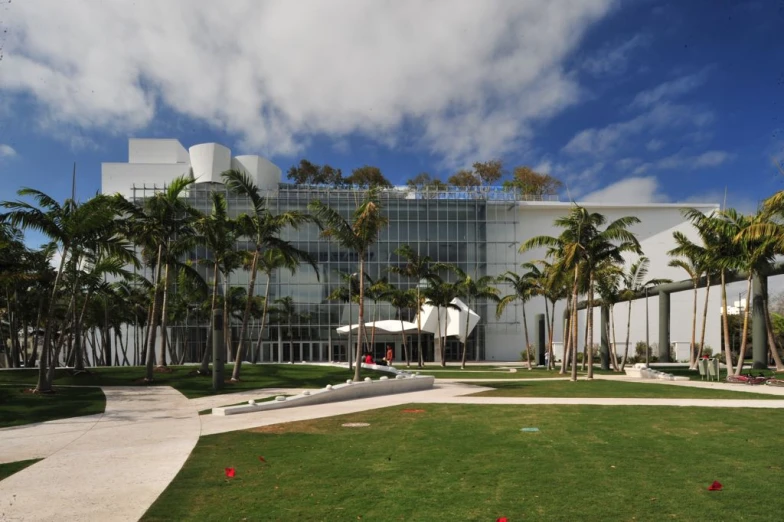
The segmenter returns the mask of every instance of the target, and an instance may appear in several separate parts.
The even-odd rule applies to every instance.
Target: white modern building
[[[567,212],[571,203],[555,200],[536,200],[496,187],[423,192],[403,186],[383,192],[382,203],[390,223],[369,255],[365,269],[372,280],[387,276],[393,284],[412,287],[418,283],[388,273],[387,267],[403,262],[393,251],[405,244],[436,261],[455,263],[469,274],[496,276],[542,256],[544,252],[518,253],[519,246],[531,236],[559,234],[553,220]],[[130,139],[128,161],[102,164],[102,193],[118,193],[140,203],[180,175],[191,175],[197,180],[186,196],[194,206],[208,212],[209,192],[223,189],[221,173],[231,168],[245,170],[268,195],[270,206],[274,212],[292,209],[305,210],[308,202],[316,198],[346,213],[356,207],[357,189],[291,185],[282,180],[281,169],[262,157],[251,155],[233,156],[229,148],[213,143],[195,145],[187,149],[175,139]],[[284,271],[273,275],[270,301],[291,297],[297,311],[285,320],[278,320],[260,333],[254,325],[250,333],[252,342],[262,336],[261,360],[346,360],[347,338],[335,329],[356,319],[356,305],[351,313],[348,304],[328,300],[327,295],[344,282],[339,275],[357,271],[356,256],[321,238],[316,225],[309,225],[286,236],[299,247],[311,253],[319,262],[319,278],[311,267],[303,265],[294,276]],[[636,215],[642,222],[632,228],[651,263],[649,277],[682,280],[686,275],[668,265],[667,251],[674,247],[672,232],[679,231],[696,239],[696,232],[682,217],[680,204],[618,204],[583,204],[586,208],[604,214],[609,221],[623,216]],[[494,306],[481,304],[475,308],[481,319],[468,341],[469,358],[477,360],[517,361],[524,346],[521,304],[511,306],[497,319]],[[672,342],[690,340],[692,293],[672,294],[670,335]],[[645,302],[637,301],[632,306],[631,349],[646,338]],[[199,356],[207,325],[189,325],[187,337],[193,359]],[[617,351],[622,352],[626,334],[626,304],[619,304],[615,310]],[[368,302],[365,317],[381,320],[400,319],[386,304]],[[372,349],[378,357],[388,344],[394,344],[396,359],[403,353],[400,335],[379,335]],[[658,298],[650,297],[648,329],[651,345],[658,340]],[[526,304],[529,332],[533,341],[536,314],[544,313],[544,301],[537,299]],[[705,343],[718,348],[720,336],[718,319],[708,329]],[[459,358],[459,343],[456,337],[448,338],[445,355],[450,361]],[[431,334],[422,347],[425,359],[434,360],[439,356]],[[236,216],[248,207],[243,199],[229,195],[230,212]],[[557,304],[556,348],[560,346],[564,303]],[[708,316],[715,319],[720,314],[718,292],[714,292]],[[230,284],[245,288],[249,274],[240,272],[233,276]],[[708,213],[718,207],[714,204],[686,205]],[[595,311],[595,344],[599,343],[599,310]],[[264,277],[258,277],[255,295],[263,294]],[[416,351],[416,334],[408,336],[409,345]],[[413,320],[410,314],[402,319]]]

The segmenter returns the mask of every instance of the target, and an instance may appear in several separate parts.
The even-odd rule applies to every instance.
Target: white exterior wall
[[[604,214],[608,222],[624,216],[637,216],[642,222],[631,228],[640,241],[643,252],[650,260],[649,278],[669,278],[676,282],[687,278],[681,270],[667,266],[670,259],[666,253],[675,246],[672,233],[677,230],[696,240],[696,230],[681,216],[680,209],[685,206],[694,207],[707,212],[716,209],[718,205],[674,205],[670,204],[623,206],[584,204],[587,209]],[[488,243],[510,240],[509,235],[516,227],[516,236],[510,244],[515,243],[514,250],[533,236],[544,235],[557,236],[562,231],[553,225],[554,220],[568,212],[570,203],[525,202],[518,204],[515,209],[504,208],[510,221],[515,213],[517,224],[502,231],[503,226],[488,227]],[[522,322],[522,304],[508,306],[500,321],[517,324],[489,324],[486,336],[488,360],[518,360],[525,343]],[[671,342],[689,341],[691,333],[692,292],[671,294]],[[720,295],[715,287],[711,292],[705,342],[716,350],[720,342],[719,318],[720,310]],[[633,303],[629,353],[633,355],[636,342],[645,340],[645,302],[640,300]],[[625,303],[615,306],[616,338],[617,350],[622,352],[626,334],[627,309]],[[526,311],[530,343],[535,344],[535,314],[544,314],[544,302],[540,297],[526,304]],[[658,296],[649,298],[649,336],[651,344],[658,343]],[[563,341],[563,313],[565,302],[556,304],[555,343]],[[545,251],[541,249],[517,255],[517,264],[544,258]],[[600,313],[597,307],[594,312],[594,344],[600,344]],[[578,325],[581,348],[584,344],[584,337],[586,314],[582,311]],[[700,325],[705,290],[699,290],[698,329]],[[494,252],[488,251],[489,268],[493,266],[491,255],[504,255],[502,247],[497,246]],[[627,266],[638,257],[630,256]],[[507,294],[508,288],[501,287],[502,294]]]
[[[252,155],[232,157],[231,150],[221,144],[211,143],[194,145],[187,151],[177,139],[129,139],[129,163],[102,163],[102,193],[107,194],[119,193],[127,197],[133,197],[132,186],[163,187],[179,176],[188,175],[192,171],[196,183],[211,182],[222,182],[221,173],[230,169],[244,170],[261,190],[274,190],[281,181],[281,169],[263,157]]]

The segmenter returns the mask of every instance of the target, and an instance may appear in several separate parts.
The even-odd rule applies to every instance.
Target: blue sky
[[[396,184],[424,171],[443,178],[475,161],[502,158],[507,166],[530,165],[566,181],[571,198],[589,201],[661,202],[721,202],[726,188],[728,204],[750,212],[759,200],[784,187],[784,176],[775,170],[773,159],[784,160],[784,4],[777,0],[741,1],[717,0],[662,1],[562,0],[551,2],[366,2],[351,0],[324,2],[233,2],[223,7],[207,1],[129,1],[105,2],[32,0],[0,6],[0,200],[12,199],[20,186],[33,186],[61,199],[69,195],[72,164],[76,161],[78,197],[86,198],[100,190],[100,163],[127,161],[127,137],[174,137],[186,146],[214,140],[240,153],[264,154],[285,170],[301,158],[350,170],[365,164],[377,165]]]

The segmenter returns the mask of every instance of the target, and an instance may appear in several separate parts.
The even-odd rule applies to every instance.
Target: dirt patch
[[[306,434],[322,434],[333,433],[340,427],[339,423],[326,421],[323,419],[310,420],[264,426],[247,430],[255,433],[276,434],[289,434],[293,433]]]
[[[175,370],[169,367],[165,366],[156,366],[153,371],[156,373],[163,373],[170,374],[175,372]]]

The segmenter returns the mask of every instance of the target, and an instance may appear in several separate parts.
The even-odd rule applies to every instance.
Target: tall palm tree
[[[719,274],[722,305],[722,325],[724,344],[725,358],[728,368],[732,368],[732,352],[727,304],[726,280],[728,272],[740,270],[741,266],[742,253],[740,244],[735,239],[741,231],[733,220],[726,219],[725,211],[713,212],[707,215],[696,209],[683,209],[682,214],[690,220],[700,234],[709,255],[709,265]]]
[[[453,269],[457,276],[457,280],[456,285],[459,296],[465,298],[467,307],[470,312],[475,307],[480,300],[499,302],[499,290],[491,285],[497,280],[491,276],[483,276],[476,278],[472,277],[460,268],[455,266]],[[465,330],[461,360],[461,369],[465,369],[466,362],[470,315],[466,312]]]
[[[212,292],[210,310],[210,322],[206,348],[198,372],[207,375],[209,371],[209,361],[213,351],[213,335],[216,327],[215,316],[218,309],[218,292],[220,275],[223,275],[224,284],[229,274],[241,266],[242,256],[234,249],[238,231],[236,221],[230,218],[228,214],[225,196],[218,192],[211,192],[212,209],[210,214],[200,217],[193,226],[198,233],[197,241],[207,248],[211,257],[207,260],[202,260],[202,263],[211,265],[213,276]],[[230,326],[225,307],[223,321],[225,330]],[[225,288],[224,298],[228,293]]]
[[[418,363],[419,369],[424,366],[423,355],[421,314],[424,301],[422,294],[422,284],[431,282],[438,277],[438,272],[448,267],[443,263],[437,263],[429,256],[423,256],[418,253],[409,245],[403,245],[393,252],[406,261],[402,266],[393,265],[388,268],[390,272],[407,277],[416,281],[415,291],[418,304],[416,318],[417,329]]]
[[[378,316],[378,301],[383,300],[384,293],[391,288],[387,277],[382,277],[374,281],[369,275],[365,274],[369,284],[365,292],[366,297],[371,299],[373,302],[373,317],[372,321],[374,326],[371,333],[371,338],[369,347],[369,351],[373,354],[375,346],[375,340],[376,330],[375,326]]]
[[[606,263],[597,270],[597,292],[602,302],[603,306],[607,307],[609,314],[609,321],[606,326],[607,330],[603,333],[609,341],[610,346],[609,353],[609,361],[614,371],[619,371],[619,367],[617,359],[614,314],[614,307],[621,299],[621,284],[624,279],[624,274],[622,269],[617,265],[611,262]],[[603,369],[610,369],[604,366]]]
[[[526,304],[534,295],[536,291],[535,283],[528,273],[522,276],[513,271],[508,271],[497,277],[497,282],[509,285],[513,292],[500,298],[496,307],[496,317],[500,318],[507,306],[519,300],[522,305],[522,320],[525,339],[525,350],[528,369],[532,370],[529,333],[527,323],[526,308]]]
[[[648,257],[642,256],[629,266],[628,271],[622,272],[621,277],[622,289],[621,287],[619,298],[627,302],[627,321],[626,338],[623,358],[619,369],[623,372],[628,360],[628,354],[630,343],[630,339],[631,313],[633,301],[645,288],[668,282],[671,280],[658,278],[650,279],[646,279],[649,271],[650,261]],[[696,295],[695,297],[695,308],[696,306]],[[646,348],[650,351],[650,346]],[[677,266],[672,264],[669,266]]]
[[[352,331],[351,327],[353,319],[352,320],[351,305],[358,302],[359,292],[359,283],[356,273],[345,272],[338,271],[339,277],[347,284],[344,286],[339,286],[327,296],[327,300],[334,301],[336,300],[344,303],[348,303],[349,307],[348,322],[347,357],[350,371],[353,367],[353,364],[350,352],[352,344]],[[359,329],[358,327],[357,338],[357,344],[362,343],[359,334]]]
[[[312,257],[306,252],[297,248],[289,242],[280,238],[284,230],[289,227],[295,230],[312,219],[307,214],[297,211],[291,211],[276,215],[269,211],[266,200],[258,187],[246,173],[238,170],[229,170],[222,173],[222,177],[227,188],[236,194],[247,197],[251,205],[251,211],[238,218],[244,234],[251,238],[254,246],[247,292],[248,299],[243,313],[239,336],[239,344],[231,380],[235,382],[239,380],[245,344],[245,338],[248,326],[259,261],[263,251],[269,248],[275,248],[291,262],[305,261],[312,265],[318,279],[318,268]]]
[[[55,199],[40,191],[24,187],[17,192],[21,197],[31,197],[35,204],[20,200],[2,202],[0,206],[9,210],[0,220],[16,228],[31,229],[41,232],[60,248],[61,257],[48,302],[36,389],[36,393],[48,393],[53,390],[47,371],[50,358],[53,365],[58,362],[52,356],[52,339],[56,318],[55,313],[66,263],[72,256],[72,250],[78,250],[85,241],[93,237],[112,238],[111,242],[101,245],[103,249],[109,251],[122,249],[122,244],[110,233],[115,227],[115,208],[109,204],[110,198],[106,196],[97,196],[81,204],[73,198],[66,199],[63,204],[58,203]]]
[[[403,311],[409,309],[413,309],[418,307],[418,303],[416,290],[412,289],[401,289],[389,285],[381,296],[382,299],[388,302],[391,306],[397,310],[397,314],[401,325],[401,338],[404,350],[404,355],[407,367],[410,367],[410,355],[406,339],[406,334],[404,330],[403,319]]]
[[[521,246],[520,251],[524,252],[535,248],[546,247],[548,257],[554,258],[559,271],[573,271],[572,294],[572,316],[570,325],[575,349],[577,339],[577,302],[581,276],[587,276],[588,312],[588,341],[587,354],[589,379],[593,377],[592,353],[592,316],[595,274],[596,268],[609,259],[622,263],[624,251],[640,252],[639,243],[633,233],[627,229],[631,226],[640,222],[638,218],[630,216],[617,219],[601,230],[606,221],[605,217],[598,213],[592,213],[575,203],[566,216],[556,219],[554,225],[564,230],[558,237],[538,236],[530,239]],[[572,353],[572,369],[571,380],[577,381],[576,367],[577,361],[576,348]]]
[[[445,355],[445,332],[447,324],[444,324],[442,329],[442,308],[445,312],[451,309],[460,309],[452,302],[459,294],[460,290],[456,284],[444,281],[437,277],[431,280],[427,288],[422,292],[423,296],[427,299],[427,303],[436,308],[437,322],[437,334],[439,342],[439,347],[441,363],[442,368],[446,366]],[[447,320],[445,315],[444,320]]]
[[[359,260],[359,273],[364,274],[367,255],[371,247],[377,241],[381,231],[388,223],[388,218],[383,215],[377,188],[371,188],[366,193],[363,201],[352,213],[348,221],[335,210],[317,200],[311,202],[308,206],[310,210],[314,215],[322,231],[320,236],[336,240],[342,247],[357,253]],[[364,277],[360,277],[359,298],[359,319],[360,331],[364,330],[363,325],[364,313],[363,309],[365,293]],[[360,379],[361,355],[360,342],[356,352],[355,380]]]
[[[255,361],[257,356],[261,351],[263,339],[263,332],[269,309],[269,299],[271,276],[276,270],[284,268],[288,270],[294,275],[299,265],[298,259],[289,255],[283,250],[274,247],[265,249],[258,257],[257,262],[257,269],[263,272],[266,276],[265,292],[262,301],[262,307],[260,320],[259,335],[253,359]]]

